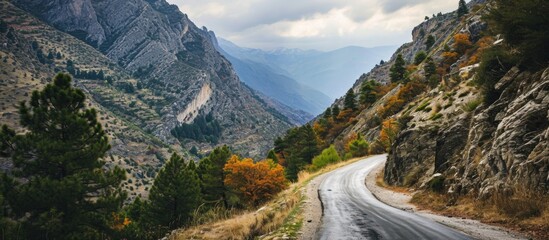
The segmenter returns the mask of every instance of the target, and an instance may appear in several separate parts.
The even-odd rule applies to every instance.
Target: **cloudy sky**
[[[266,49],[271,49],[280,47],[308,49],[331,50],[350,45],[369,47],[387,45],[397,45],[410,41],[412,28],[423,21],[424,17],[440,12],[448,12],[457,9],[458,0],[167,0],[171,3],[178,5],[181,11],[187,14],[198,27],[204,26],[213,31],[219,36],[227,39],[241,46]]]

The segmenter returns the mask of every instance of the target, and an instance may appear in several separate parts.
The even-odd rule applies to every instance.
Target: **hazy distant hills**
[[[219,39],[219,44],[222,49],[234,58],[247,63],[261,64],[265,65],[273,72],[294,80],[305,87],[311,88],[320,92],[326,95],[332,100],[343,95],[353,84],[358,77],[372,68],[382,60],[388,60],[392,53],[396,50],[397,46],[388,46],[369,48],[351,46],[327,52],[312,50],[288,49],[283,48],[267,51],[257,49],[243,48],[223,39]],[[314,101],[319,101],[322,110],[329,105],[310,95],[311,91],[306,93],[297,91],[306,99],[314,99]],[[245,76],[250,74],[240,71],[238,66],[235,67],[242,80],[254,88],[261,90],[253,86]],[[282,100],[275,97],[278,101]]]

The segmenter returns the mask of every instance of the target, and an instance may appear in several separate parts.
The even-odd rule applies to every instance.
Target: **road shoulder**
[[[527,239],[519,234],[510,231],[510,230],[499,227],[488,225],[476,220],[449,217],[438,215],[426,210],[420,210],[414,205],[410,203],[412,196],[411,194],[392,191],[388,189],[381,187],[376,184],[376,177],[383,171],[384,164],[381,164],[368,174],[365,181],[366,187],[371,191],[374,196],[382,202],[393,207],[406,211],[412,212],[421,216],[428,218],[445,225],[463,232],[477,239],[498,240],[504,240]]]

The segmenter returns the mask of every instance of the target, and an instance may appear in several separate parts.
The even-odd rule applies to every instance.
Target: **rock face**
[[[510,188],[520,187],[545,193],[549,192],[549,143],[548,139],[549,125],[549,68],[536,73],[523,72],[517,75],[519,69],[513,68],[497,84],[503,93],[496,102],[488,106],[482,106],[473,113],[464,113],[448,122],[440,125],[441,129],[406,129],[399,134],[393,146],[385,171],[385,180],[392,184],[412,186],[415,182],[407,182],[406,178],[413,178],[414,168],[421,168],[420,172],[427,172],[427,177],[440,172],[448,179],[449,187],[462,195],[477,191],[481,198],[487,197],[495,191],[506,191]]]
[[[108,57],[138,78],[139,82],[155,94],[159,98],[148,100],[148,104],[158,112],[162,119],[162,123],[151,127],[154,134],[166,142],[175,142],[169,132],[180,123],[176,116],[189,115],[185,111],[191,109],[194,115],[185,121],[211,112],[224,129],[220,143],[232,145],[234,149],[247,156],[258,156],[263,154],[270,148],[275,136],[283,133],[291,125],[285,117],[258,97],[253,91],[240,82],[229,62],[217,52],[207,30],[196,27],[175,5],[171,5],[163,0],[115,0],[97,1],[83,0],[47,1],[47,8],[42,8],[43,0],[16,0],[18,6],[31,12],[61,30],[76,36],[85,36],[88,43],[104,53]],[[188,146],[198,146],[204,150],[212,149],[212,144],[195,142],[190,140],[183,143]],[[209,86],[208,99],[197,104],[196,100],[202,100],[204,86]],[[192,109],[188,106],[194,102],[196,106]]]

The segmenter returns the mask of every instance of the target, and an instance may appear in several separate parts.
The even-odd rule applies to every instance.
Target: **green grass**
[[[464,110],[466,112],[471,112],[475,110],[482,102],[482,99],[476,98],[478,99],[474,99],[468,102],[463,104],[462,106],[462,110]]]
[[[420,104],[416,109],[416,112],[423,111],[425,110],[430,103],[430,101],[428,100],[426,100]],[[430,107],[429,110],[430,112]]]

